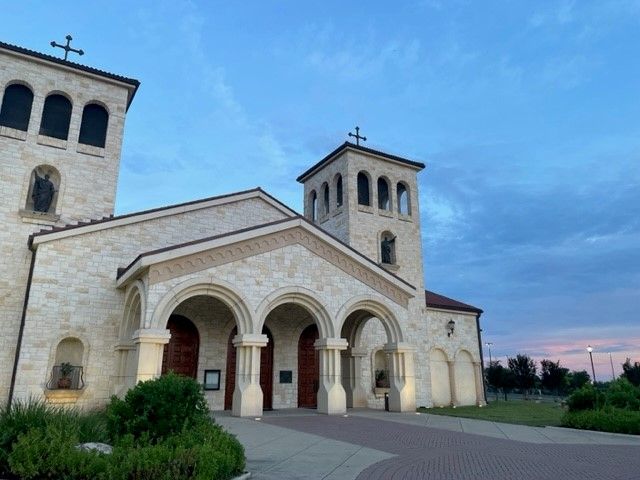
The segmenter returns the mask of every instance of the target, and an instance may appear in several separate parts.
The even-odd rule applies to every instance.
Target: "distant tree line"
[[[540,390],[558,396],[565,396],[579,389],[592,380],[587,371],[571,371],[567,368],[561,366],[559,360],[555,362],[549,359],[542,359],[539,371],[536,362],[526,354],[518,354],[507,359],[507,367],[503,366],[499,360],[490,362],[489,366],[485,369],[485,373],[488,386],[494,390],[497,398],[501,391],[506,401],[510,392],[517,389],[523,394],[525,399],[534,390]],[[619,376],[626,379],[635,386],[640,386],[640,362],[632,363],[628,357],[623,365],[622,363],[623,373]]]

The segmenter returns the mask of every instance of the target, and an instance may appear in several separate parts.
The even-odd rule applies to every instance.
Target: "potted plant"
[[[384,370],[376,370],[375,375],[376,387],[379,388],[388,388],[389,384],[386,371]]]
[[[60,389],[69,389],[71,386],[71,375],[73,371],[74,367],[68,362],[63,362],[60,366],[60,377],[57,383],[57,387]]]

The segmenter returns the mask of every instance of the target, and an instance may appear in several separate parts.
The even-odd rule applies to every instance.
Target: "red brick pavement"
[[[586,480],[640,480],[640,447],[632,446],[558,444],[534,444],[450,431],[359,417],[315,416],[276,416],[262,418],[266,423],[355,444],[391,453],[398,456],[371,465],[358,476],[358,480],[403,480],[408,479],[457,480]]]

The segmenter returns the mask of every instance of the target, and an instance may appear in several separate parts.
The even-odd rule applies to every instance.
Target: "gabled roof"
[[[204,260],[213,261],[219,258],[217,254],[207,254],[216,249],[253,256],[259,254],[263,247],[266,252],[281,246],[267,239],[277,235],[294,243],[300,243],[314,252],[314,239],[319,240],[325,252],[319,255],[352,275],[355,270],[367,273],[358,277],[366,283],[386,285],[381,293],[397,300],[398,295],[406,299],[415,296],[415,287],[404,280],[383,268],[377,263],[307,220],[302,215],[248,228],[162,248],[142,253],[125,268],[117,269],[117,287],[123,287],[143,274],[153,265],[159,265],[179,259],[187,259],[191,256],[196,255],[202,257],[185,263],[196,271],[208,268]],[[172,267],[169,271],[182,275],[188,273],[181,267],[176,269]],[[233,260],[223,259],[222,263]],[[327,255],[327,250],[335,253]],[[238,247],[230,249],[231,244]],[[348,267],[349,263],[357,268]],[[242,242],[251,242],[243,246]]]
[[[127,109],[131,103],[140,84],[138,80],[115,74],[91,67],[66,60],[50,55],[42,53],[0,41],[0,49],[8,50],[12,52],[24,55],[41,60],[88,73],[126,84],[133,87],[128,99]]]
[[[85,222],[81,222],[45,230],[44,229],[30,235],[28,242],[29,246],[64,237],[76,235],[123,225],[135,223],[159,217],[182,213],[224,203],[255,197],[262,198],[276,208],[289,216],[299,216],[296,212],[263,190],[258,188],[186,202],[117,216],[106,217]]]
[[[313,173],[327,165],[345,151],[351,150],[375,156],[411,167],[420,170],[425,169],[425,164],[420,162],[413,161],[408,159],[366,147],[354,144],[350,142],[345,142],[303,173],[296,179],[298,182],[302,183]]]
[[[483,310],[473,306],[458,301],[431,291],[425,290],[425,299],[427,307],[436,308],[446,310],[471,312],[479,314],[483,313]]]

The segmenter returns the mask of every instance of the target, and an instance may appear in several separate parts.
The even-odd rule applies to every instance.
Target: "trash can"
[[[389,394],[385,392],[384,397],[385,411],[389,411]]]

